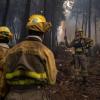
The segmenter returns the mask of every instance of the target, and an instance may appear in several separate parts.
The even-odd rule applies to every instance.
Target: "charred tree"
[[[95,13],[94,23],[95,27],[95,42],[97,45],[97,26],[96,21],[97,23],[97,17]]]
[[[91,35],[91,12],[92,4],[92,0],[89,0],[89,4],[88,13],[88,36],[90,39]]]
[[[26,28],[26,24],[28,20],[28,18],[30,14],[30,10],[31,0],[27,0],[26,3],[25,10],[23,18],[23,22],[22,26],[21,33],[24,33],[21,35],[21,39],[23,39],[23,37],[25,37],[27,33]]]
[[[78,11],[76,14],[76,19],[75,28],[75,32],[77,30],[78,18]]]
[[[52,23],[52,27],[50,31],[46,34],[45,33],[44,42],[47,46],[48,45],[49,48],[53,50],[55,46],[55,25],[56,19],[55,18],[55,14],[56,10],[55,12],[56,6],[56,2],[57,0],[52,1],[54,0],[47,0],[49,1],[45,0],[44,5],[44,11],[45,9],[44,14],[46,16],[47,20],[51,22]]]
[[[84,30],[84,26],[85,18],[84,12],[83,11],[82,20],[82,30]]]
[[[10,4],[10,0],[6,0],[5,11],[3,16],[2,25],[6,25],[8,13]]]
[[[68,47],[69,46],[67,37],[66,28],[65,30],[65,34],[64,38],[66,47]]]
[[[87,14],[85,17],[85,25],[84,29],[85,35],[86,36],[87,31],[87,27],[88,21]]]

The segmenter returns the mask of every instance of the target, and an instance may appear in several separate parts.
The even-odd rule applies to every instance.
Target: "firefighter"
[[[51,25],[51,23],[46,21],[46,18],[42,15],[37,14],[33,14],[29,19],[27,24],[28,32],[28,36],[20,43],[11,48],[7,54],[7,55],[4,66],[5,66],[6,72],[6,77],[7,85],[9,86],[8,93],[5,98],[7,100],[46,100],[48,99],[45,91],[45,86],[48,85],[54,85],[56,81],[57,70],[56,68],[54,56],[51,50],[46,47],[42,42],[44,34],[50,29]]]
[[[8,44],[9,40],[13,39],[12,38],[12,34],[9,29],[8,27],[4,26],[0,26],[0,99],[2,99],[4,95],[5,86],[4,81],[4,71],[2,66],[3,60],[3,59],[5,56],[9,48]]]
[[[83,32],[82,30],[77,30],[75,33],[75,37],[73,41],[71,42],[70,46],[74,48],[74,52],[75,51],[73,56],[74,60],[74,77],[72,77],[76,80],[74,81],[81,81],[82,83],[86,83],[87,82],[88,70],[87,68],[88,64],[87,58],[86,54],[88,49],[92,46],[93,42],[91,39],[84,37]]]

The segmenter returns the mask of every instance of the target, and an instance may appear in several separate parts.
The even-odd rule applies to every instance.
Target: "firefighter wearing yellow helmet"
[[[4,26],[0,26],[0,98],[3,98],[3,97],[5,93],[4,92],[5,88],[4,77],[4,72],[2,64],[3,64],[3,59],[4,59],[9,48],[8,44],[9,40],[13,39],[12,38],[12,34],[8,27]],[[1,100],[2,99],[0,99],[0,100]]]
[[[81,81],[82,83],[86,83],[87,81],[88,71],[87,66],[88,66],[86,54],[88,49],[93,45],[92,42],[93,44],[93,40],[88,38],[84,37],[83,30],[77,30],[75,33],[75,37],[72,41],[70,45],[70,47],[74,47],[75,53],[73,57],[74,57],[74,70],[73,74],[74,72],[74,77],[72,77],[76,80],[74,81]]]
[[[83,37],[84,35],[83,30],[80,29],[75,31],[75,36],[78,37]]]
[[[36,31],[45,33],[46,32],[50,29],[51,25],[51,23],[46,21],[46,18],[42,15],[32,15],[29,19],[28,24],[27,22],[27,27],[28,29]]]
[[[12,39],[12,35],[13,36],[8,27],[2,26],[0,28],[0,40],[7,39],[8,40]]]
[[[47,100],[46,92],[44,91],[44,87],[47,85],[54,85],[56,81],[57,70],[56,68],[54,56],[51,50],[46,47],[42,42],[43,35],[50,29],[51,25],[51,23],[46,21],[46,18],[42,15],[37,15],[33,14],[29,19],[27,24],[28,34],[28,35],[25,39],[25,40],[15,46],[11,49],[9,51],[7,55],[5,66],[7,66],[6,74],[7,84],[10,85],[8,95],[7,93],[6,100],[12,100],[10,99],[19,100]]]

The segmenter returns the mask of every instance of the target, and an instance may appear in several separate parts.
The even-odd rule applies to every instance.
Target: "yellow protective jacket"
[[[3,59],[4,59],[9,48],[9,46],[8,45],[4,43],[0,43],[0,96],[4,96],[5,94],[4,93],[5,89],[5,85],[4,74],[4,69],[2,65],[3,65]]]
[[[54,56],[51,50],[49,49],[44,45],[42,43],[38,38],[32,37],[30,38],[28,38],[22,42],[18,44],[17,45],[10,49],[8,53],[5,61],[6,73],[6,79],[12,79],[17,76],[17,78],[19,74],[20,74],[22,73],[17,70],[22,69],[26,70],[26,74],[27,72],[28,74],[31,78],[37,78],[39,80],[46,79],[49,84],[55,84],[56,80],[57,71],[55,61]],[[46,75],[44,73],[45,71]]]
[[[93,40],[89,38],[83,38],[85,37],[81,38],[76,39],[78,38],[76,38],[71,42],[70,47],[74,47],[75,51],[75,53],[85,53],[86,49],[90,49],[88,48],[92,47],[93,43]]]

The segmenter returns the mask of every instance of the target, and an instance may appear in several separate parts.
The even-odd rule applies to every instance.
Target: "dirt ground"
[[[62,59],[59,58],[57,59],[56,60],[58,70],[57,83],[55,86],[47,88],[48,94],[51,98],[53,100],[100,100],[100,57],[93,57],[89,58],[89,63],[90,63],[88,67],[89,75],[88,79],[88,83],[86,84],[75,83],[72,79],[71,81],[71,62],[72,58],[70,55],[69,57]]]

